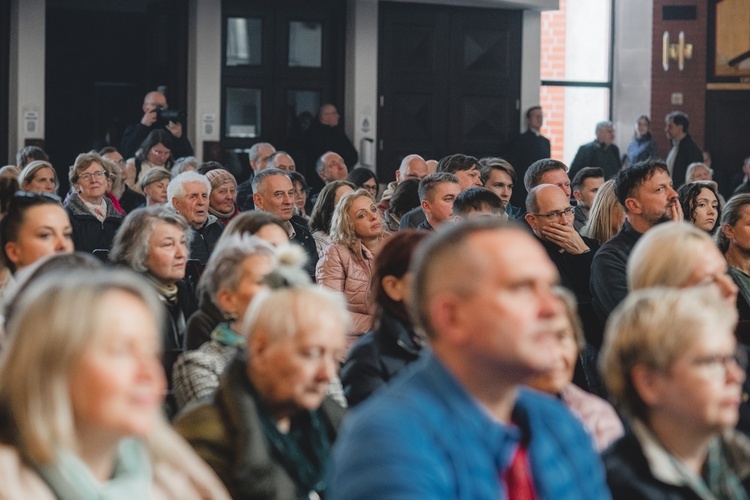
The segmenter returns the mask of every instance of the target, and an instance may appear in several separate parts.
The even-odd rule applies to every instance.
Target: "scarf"
[[[112,476],[109,480],[103,483],[98,480],[76,454],[67,450],[57,450],[54,464],[37,467],[37,472],[59,500],[126,500],[134,498],[151,498],[152,473],[150,457],[144,443],[134,438],[126,438],[121,440],[117,448],[114,468]]]
[[[229,323],[223,322],[217,325],[211,333],[211,339],[218,342],[223,345],[235,347],[244,347],[246,343],[246,339],[232,330]]]
[[[107,198],[103,198],[99,204],[93,204],[86,201],[82,199],[85,205],[88,209],[100,222],[104,222],[107,215],[107,205],[105,199]]]
[[[213,215],[218,218],[221,223],[226,226],[233,217],[239,213],[236,203],[231,210],[227,212],[222,212],[215,209],[209,206],[209,213]]]
[[[308,498],[311,492],[321,493],[325,491],[328,461],[331,450],[331,442],[330,437],[331,425],[324,413],[320,409],[313,411],[303,411],[291,418],[289,433],[283,433],[278,429],[276,421],[271,417],[254,387],[248,382],[248,387],[257,403],[258,414],[264,435],[272,455],[278,463],[282,465],[296,485],[299,498]]]

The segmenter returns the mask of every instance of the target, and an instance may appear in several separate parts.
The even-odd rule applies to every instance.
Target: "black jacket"
[[[693,140],[689,133],[679,142],[679,148],[674,161],[672,175],[673,185],[677,188],[683,185],[685,182],[687,168],[691,163],[703,161],[702,151]]]
[[[604,172],[605,179],[610,179],[619,171],[621,164],[620,152],[617,146],[612,144],[607,147],[603,147],[596,141],[580,146],[567,174],[572,182],[576,173],[585,167],[600,167]]]
[[[152,130],[164,128],[155,124],[149,127],[147,127],[140,123],[128,126],[123,134],[119,151],[122,156],[127,159],[133,157],[145,139]],[[172,136],[172,144],[171,153],[173,158],[177,159],[183,157],[194,156],[194,150],[186,135],[187,126],[183,123],[183,135],[179,138]]]
[[[191,226],[190,230],[192,234],[192,240],[190,246],[190,259],[195,259],[199,261],[204,265],[206,264],[224,229],[224,225],[213,215],[209,215],[207,221],[201,229],[197,230]]]
[[[315,282],[315,270],[319,257],[314,239],[310,231],[307,226],[307,222],[299,216],[293,216],[289,221],[294,230],[295,234],[291,241],[301,246],[305,251],[308,257],[305,267],[313,282]]]
[[[346,398],[350,407],[355,406],[371,395],[374,391],[384,385],[408,364],[418,359],[421,347],[418,337],[411,326],[406,324],[390,313],[384,312],[378,325],[371,331],[362,336],[353,346],[341,371],[340,376]]]
[[[91,213],[77,192],[72,192],[66,201],[65,208],[68,213],[73,232],[73,241],[75,250],[90,253],[98,249],[110,250],[116,233],[122,223],[123,218],[121,214],[116,211],[111,201],[105,197],[107,212],[105,219],[102,223]]]
[[[520,135],[506,147],[508,159],[511,164],[514,168],[516,176],[510,201],[513,206],[520,207],[525,213],[525,202],[527,194],[524,183],[524,176],[529,166],[537,160],[551,157],[551,147],[549,139],[541,135],[536,134],[530,130],[528,130]]]

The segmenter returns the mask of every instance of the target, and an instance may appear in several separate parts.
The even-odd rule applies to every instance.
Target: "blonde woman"
[[[603,244],[619,232],[625,220],[625,214],[624,209],[616,197],[614,180],[610,179],[601,186],[595,198],[590,211],[588,221],[581,231],[581,235],[594,239]]]
[[[745,352],[738,349],[734,334],[737,318],[736,310],[711,287],[694,287],[685,289],[648,289],[632,292],[610,317],[601,354],[600,367],[611,396],[622,413],[630,419],[632,425],[624,437],[612,445],[603,455],[608,481],[614,499],[655,498],[748,498],[750,479],[750,442],[746,436],[733,429],[737,422],[747,359]]]
[[[349,347],[358,338],[372,328],[375,309],[371,296],[371,285],[374,257],[387,235],[372,195],[362,188],[343,196],[334,209],[331,225],[331,243],[325,249],[316,266],[316,281],[322,286],[345,294],[349,308],[354,320],[354,325],[349,335]]]
[[[59,183],[55,169],[49,162],[41,160],[30,162],[18,175],[19,188],[23,191],[32,192],[45,192],[56,195]]]
[[[16,312],[8,325],[9,341],[0,370],[0,497],[45,499],[132,498],[228,499],[228,495],[215,475],[169,427],[160,414],[165,387],[164,375],[159,362],[159,329],[162,313],[158,297],[140,278],[126,271],[101,270],[94,273],[55,272],[32,284],[19,299]]]

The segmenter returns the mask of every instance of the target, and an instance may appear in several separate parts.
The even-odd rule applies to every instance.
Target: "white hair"
[[[185,194],[184,184],[192,182],[202,182],[206,187],[209,196],[211,192],[211,184],[205,176],[194,171],[189,171],[178,174],[175,178],[171,180],[167,188],[168,203],[171,207],[173,198],[183,198]]]

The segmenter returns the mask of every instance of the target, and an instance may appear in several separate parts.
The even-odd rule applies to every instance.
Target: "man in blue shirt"
[[[430,342],[430,350],[409,370],[349,414],[335,446],[328,496],[334,499],[382,498],[459,499],[535,498],[610,498],[600,461],[580,423],[556,399],[519,387],[530,377],[551,368],[555,360],[555,319],[563,308],[552,292],[559,275],[542,247],[525,231],[492,218],[481,218],[447,228],[426,242],[415,257],[413,272],[413,313]]]

